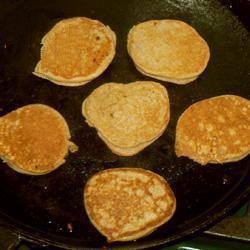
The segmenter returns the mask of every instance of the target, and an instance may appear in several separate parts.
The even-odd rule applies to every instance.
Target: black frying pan
[[[250,98],[250,74],[249,1],[237,1],[234,10],[239,14],[239,18],[232,13],[228,1],[226,6],[215,0],[207,1],[201,0],[143,1],[139,0],[113,1],[82,0],[76,1],[49,0],[35,1],[1,0],[0,5],[0,116],[27,103],[43,103],[51,106],[61,112],[69,124],[74,142],[80,146],[79,153],[68,156],[66,164],[50,174],[38,177],[21,175],[8,168],[5,163],[0,163],[0,214],[5,226],[25,237],[45,243],[68,248],[82,247],[86,248],[108,246],[123,248],[127,247],[142,248],[172,242],[205,228],[219,220],[250,195],[250,157],[239,162],[222,165],[210,165],[203,167],[186,158],[176,158],[174,151],[175,128],[178,117],[192,103],[210,97],[222,94],[235,94]],[[181,19],[195,27],[208,43],[211,50],[211,59],[205,72],[194,82],[185,86],[163,83],[169,91],[171,106],[171,120],[167,130],[159,139],[140,153],[132,157],[119,157],[113,154],[98,137],[95,130],[88,126],[81,115],[81,103],[95,88],[106,82],[127,82],[150,79],[138,73],[126,52],[126,36],[132,25],[150,19],[163,19],[165,18]],[[91,175],[103,169],[124,166],[129,167],[134,166],[152,170],[166,178],[170,183],[177,197],[177,210],[172,220],[150,235],[135,242],[107,244],[105,240],[89,222],[82,204],[82,193],[84,184]],[[85,16],[101,20],[115,31],[118,37],[117,54],[112,64],[103,75],[85,86],[74,88],[60,87],[31,74],[39,58],[40,42],[45,33],[59,20],[74,16]]]

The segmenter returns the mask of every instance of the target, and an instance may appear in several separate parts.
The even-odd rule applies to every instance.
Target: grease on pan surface
[[[21,173],[35,175],[45,174],[54,170],[64,163],[69,149],[72,151],[77,151],[77,146],[70,142],[70,132],[67,124],[64,118],[55,110],[48,106],[40,104],[32,104],[17,109],[0,118],[0,157],[13,169]]]
[[[177,124],[175,149],[177,156],[186,156],[203,165],[210,163],[222,163],[238,161],[246,156],[250,153],[250,101],[241,97],[233,95],[222,95],[197,102],[184,111],[184,112],[180,117]]]
[[[49,80],[57,84],[67,86],[78,86],[83,85],[97,77],[107,68],[113,59],[115,54],[116,39],[116,35],[109,27],[98,21],[83,17],[77,17],[60,21],[48,32],[42,40],[41,57],[33,73],[38,76]]]
[[[138,81],[128,84],[108,83],[101,86],[94,90],[84,101],[82,107],[82,112],[88,124],[96,128],[100,137],[115,154],[126,156],[134,155],[150,144],[155,140],[160,137],[167,127],[170,117],[170,107],[167,90],[161,84],[154,82]]]
[[[198,34],[196,30],[184,22],[177,20],[150,20],[136,25],[129,31],[127,45],[128,52],[134,62],[135,66],[142,74],[161,80],[179,84],[186,84],[196,79],[206,68],[210,55],[209,47],[204,39]]]
[[[88,180],[84,189],[84,205],[90,220],[100,233],[107,237],[107,240],[111,242],[116,241],[127,241],[136,239],[148,235],[161,225],[167,222],[174,214],[176,207],[176,200],[173,192],[165,179],[157,174],[140,168],[116,168],[102,171],[96,174]]]

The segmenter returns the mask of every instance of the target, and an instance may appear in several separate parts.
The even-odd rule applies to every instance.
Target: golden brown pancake
[[[108,83],[99,87],[90,94],[84,101],[82,107],[82,112],[88,124],[96,128],[100,137],[108,146],[113,152],[119,155],[127,156],[135,154],[153,142],[163,133],[167,126],[170,118],[170,111],[168,95],[165,87],[158,83],[147,81],[139,81],[127,84]]]
[[[12,168],[18,172],[33,175],[39,175],[48,173],[54,170],[64,163],[69,149],[76,152],[77,148],[70,140],[70,132],[67,124],[64,118],[54,109],[48,106],[40,104],[32,104],[20,108],[7,114],[4,116],[0,117],[0,157]]]
[[[198,34],[196,30],[184,22],[177,20],[150,20],[136,25],[129,31],[127,45],[128,52],[132,59],[136,67],[142,74],[161,80],[179,84],[186,84],[196,79],[206,68],[210,55],[209,47],[204,39]]]
[[[190,106],[180,117],[177,124],[175,149],[177,156],[186,156],[203,165],[210,163],[222,163],[238,161],[246,156],[250,153],[250,101],[241,97],[233,95],[224,95],[215,97],[200,101]]]
[[[41,57],[33,73],[38,76],[49,80],[59,85],[72,86],[77,86],[82,85],[92,80],[100,75],[106,69],[113,59],[115,54],[116,38],[115,33],[110,28],[99,21],[83,17],[76,17],[74,18],[66,19],[59,22],[48,32],[42,40]]]
[[[108,242],[134,240],[147,235],[166,222],[173,216],[176,208],[176,200],[174,194],[166,180],[157,174],[150,171],[138,168],[116,168],[102,171],[96,174],[89,179],[84,189],[84,203],[86,211],[90,220],[100,233],[107,237]]]

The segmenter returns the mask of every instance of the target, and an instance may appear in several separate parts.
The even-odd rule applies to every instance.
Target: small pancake
[[[184,22],[177,20],[150,20],[136,25],[129,31],[127,45],[128,52],[132,59],[136,67],[142,74],[161,80],[179,84],[186,84],[196,79],[205,69],[209,60],[210,54],[209,48],[205,40],[198,34],[196,30]]]
[[[203,165],[210,163],[222,163],[238,161],[246,156],[250,153],[250,101],[241,97],[233,95],[224,95],[215,97],[200,101],[190,106],[180,117],[177,124],[175,149],[177,156],[186,156]]]
[[[114,58],[116,42],[116,35],[110,28],[99,21],[83,17],[77,17],[60,21],[48,32],[42,40],[41,57],[33,73],[38,76],[49,80],[57,84],[67,86],[78,86],[83,85],[97,77],[104,72]]]
[[[0,157],[13,169],[21,173],[33,175],[39,175],[49,173],[57,168],[65,162],[64,158],[68,155],[68,150],[73,151],[77,151],[77,147],[70,141],[70,132],[67,124],[64,118],[54,109],[48,106],[40,104],[32,104],[20,108],[7,114],[4,116],[0,117]]]
[[[90,220],[100,233],[107,237],[108,242],[134,240],[147,235],[151,233],[160,226],[170,220],[174,213],[176,208],[176,201],[175,196],[169,185],[165,179],[157,174],[150,171],[138,168],[115,168],[102,171],[96,174],[89,179],[84,189],[84,203],[86,211]]]
[[[163,133],[167,126],[170,118],[170,107],[167,90],[161,84],[154,82],[138,81],[128,84],[108,83],[101,86],[92,92],[90,96],[85,99],[82,106],[82,112],[88,124],[96,128],[98,132],[98,134],[111,149],[114,152],[125,156],[132,155],[138,152],[158,138]]]

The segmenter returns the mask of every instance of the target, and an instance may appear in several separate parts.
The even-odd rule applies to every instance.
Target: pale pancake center
[[[160,134],[166,127],[168,123],[170,115],[168,95],[166,89],[158,83],[150,82],[134,82],[136,83],[124,84],[118,84],[112,83],[103,85],[94,91],[85,101],[85,111],[87,120],[94,126],[96,127],[103,137],[115,145],[122,147],[132,147],[152,140]]]
[[[137,25],[132,28],[129,34],[128,43],[128,49],[131,56],[137,66],[147,73],[152,75],[152,77],[157,76],[180,79],[191,78],[200,74],[205,68],[209,58],[209,49],[207,44],[193,28],[187,24],[183,22],[175,20],[152,20]]]

